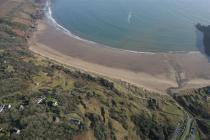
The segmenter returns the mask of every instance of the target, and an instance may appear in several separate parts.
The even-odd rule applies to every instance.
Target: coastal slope
[[[67,139],[74,140],[135,140],[180,139],[187,138],[191,140],[191,137],[200,139],[204,138],[209,139],[210,130],[209,127],[209,112],[205,114],[208,109],[209,103],[209,87],[183,91],[171,87],[167,94],[162,94],[136,86],[130,83],[121,81],[103,76],[96,72],[92,73],[85,69],[78,69],[84,65],[79,66],[81,59],[77,60],[69,57],[58,63],[61,53],[51,49],[39,42],[37,35],[42,31],[46,31],[46,27],[38,24],[43,15],[42,9],[40,9],[39,4],[29,0],[0,0],[0,101],[0,139],[30,140],[51,139],[63,140]],[[47,47],[47,49],[42,52],[42,56],[29,50],[29,46],[33,49]],[[182,75],[176,74],[178,79],[179,87],[183,86]],[[199,110],[202,116],[196,120],[198,124],[194,121],[199,114],[194,113],[194,109]],[[157,86],[156,82],[157,78],[149,80],[150,85],[153,83]],[[139,79],[147,80],[141,73]],[[65,65],[65,61],[70,61],[69,65]],[[148,78],[153,76],[150,70]],[[94,66],[91,62],[86,65]],[[190,91],[190,95],[185,95],[188,91]],[[173,68],[178,69],[174,63]],[[182,104],[183,100],[189,100]],[[44,51],[48,52],[45,57]],[[38,26],[40,29],[36,32]],[[71,63],[75,61],[79,63]],[[194,104],[193,106],[187,106]]]
[[[0,17],[0,139],[32,140],[37,139],[55,139],[62,140],[66,139],[79,140],[105,140],[110,139],[115,140],[130,139],[134,140],[145,139],[170,139],[178,122],[184,122],[185,113],[178,107],[170,96],[153,93],[134,86],[128,83],[114,81],[95,75],[90,74],[74,68],[68,68],[63,65],[33,53],[28,49],[30,37],[36,29],[37,22],[42,14],[39,8],[28,0],[21,0],[17,1],[9,0],[4,3],[0,3],[7,7],[8,12]],[[176,111],[171,113],[171,108]]]

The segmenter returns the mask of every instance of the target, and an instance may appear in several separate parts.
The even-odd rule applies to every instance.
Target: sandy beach
[[[107,47],[100,44],[84,41],[70,36],[58,29],[53,25],[44,21],[40,21],[38,26],[38,30],[30,40],[30,50],[36,53],[53,60],[68,66],[74,67],[81,70],[112,79],[125,81],[140,87],[164,94],[166,90],[171,87],[178,87],[182,88],[199,87],[210,85],[210,64],[205,56],[204,56],[198,52],[186,53],[138,53]]]

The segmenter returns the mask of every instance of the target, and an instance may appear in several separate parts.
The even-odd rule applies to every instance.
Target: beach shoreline
[[[200,87],[210,85],[210,72],[207,70],[210,69],[210,65],[205,57],[198,52],[188,53],[133,53],[129,51],[125,51],[118,49],[100,46],[100,44],[94,44],[72,37],[60,30],[55,27],[45,20],[41,20],[38,25],[38,30],[30,40],[30,50],[36,53],[60,63],[69,66],[77,68],[81,70],[112,79],[124,81],[146,89],[161,93],[165,93],[168,88],[174,87],[178,87],[180,81],[182,82],[182,88],[193,87]],[[177,79],[181,79],[178,82]]]

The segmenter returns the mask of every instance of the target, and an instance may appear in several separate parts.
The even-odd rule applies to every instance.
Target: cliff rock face
[[[204,48],[205,46],[204,50],[207,56],[210,56],[210,25],[206,26],[199,24],[197,24],[196,27],[198,30],[202,32],[204,36],[203,40]]]

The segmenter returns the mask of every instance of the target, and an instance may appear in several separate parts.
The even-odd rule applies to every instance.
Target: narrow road
[[[182,130],[180,128],[180,126],[177,126],[177,127],[172,138],[172,140],[187,140],[187,138],[190,134],[191,130],[191,127],[194,121],[193,117],[179,104],[176,100],[174,100],[176,105],[181,108],[184,113],[185,113],[187,117],[186,118],[186,123],[183,130]],[[172,96],[173,96],[173,90],[175,89],[179,89],[177,88],[172,88],[174,87],[168,89],[168,94]],[[181,130],[181,131],[180,133],[175,132],[177,131],[178,128],[179,132]]]
[[[193,118],[190,118],[188,115],[188,119],[186,124],[185,129],[180,138],[180,140],[187,140],[188,137],[191,131],[191,127],[193,122]]]

